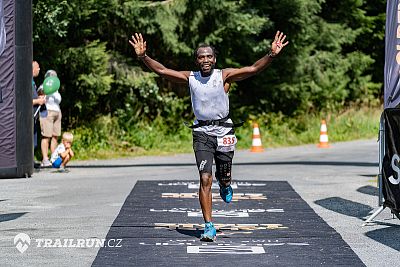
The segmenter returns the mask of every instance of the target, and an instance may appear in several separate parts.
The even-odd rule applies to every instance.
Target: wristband
[[[139,59],[143,60],[146,56],[147,58],[147,54],[142,55],[144,56],[138,56],[138,60]]]
[[[275,54],[271,51],[273,50],[270,50],[267,55],[269,56],[267,57],[273,58],[277,57],[277,54]]]

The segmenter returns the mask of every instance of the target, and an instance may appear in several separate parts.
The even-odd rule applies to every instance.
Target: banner
[[[3,1],[0,1],[0,56],[1,56],[5,48],[6,44],[6,32],[5,27],[4,16]]]
[[[15,90],[15,67],[14,63],[15,55],[15,18],[14,14],[15,10],[15,5],[13,0],[0,0],[0,98],[0,168],[5,167],[17,167],[16,154],[16,113]]]
[[[397,106],[400,102],[400,81],[399,77],[400,71],[400,16],[399,18],[400,7],[399,0],[388,0],[387,3],[386,18],[385,53],[384,83],[384,108],[393,108]]]
[[[382,190],[384,198],[384,202],[383,205],[390,208],[395,215],[400,219],[399,212],[400,214],[400,143],[400,109],[388,108],[390,109],[385,109],[383,114],[385,122],[385,155],[383,159],[382,182]]]
[[[33,141],[32,94],[32,0],[0,0],[0,178],[10,178],[29,177],[33,172]]]

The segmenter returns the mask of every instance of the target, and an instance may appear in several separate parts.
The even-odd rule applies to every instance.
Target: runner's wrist
[[[138,55],[138,57],[137,55],[138,59],[142,60],[147,57],[147,54],[145,53],[142,55]]]
[[[268,57],[274,59],[272,58],[276,58],[278,54],[273,52],[271,51],[273,50],[269,50],[269,52],[267,54]]]

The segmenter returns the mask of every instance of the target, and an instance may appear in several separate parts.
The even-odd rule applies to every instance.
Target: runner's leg
[[[202,210],[203,216],[205,222],[211,222],[212,220],[212,189],[211,191],[212,183],[212,174],[208,173],[200,173],[200,178],[199,197],[200,205]]]
[[[232,162],[234,154],[234,151],[228,152],[223,152],[217,151],[215,155],[216,171],[216,177],[219,183],[222,187],[227,187],[231,185],[232,175],[231,170],[232,172]]]
[[[200,179],[199,194],[199,198],[200,204],[205,222],[211,222],[212,218],[212,189],[211,191],[212,183],[212,165],[215,151],[216,143],[216,139],[205,134],[205,133],[193,131],[193,148],[195,153],[196,161],[199,172]]]
[[[234,153],[234,151],[228,152],[223,152],[217,151],[215,155],[216,169],[216,177],[219,183],[220,189],[220,195],[224,202],[229,203],[232,201],[233,195],[233,190],[231,186],[232,176],[231,177],[232,165],[232,161]]]

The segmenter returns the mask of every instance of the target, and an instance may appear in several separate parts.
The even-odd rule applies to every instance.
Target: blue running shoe
[[[212,222],[209,222],[205,223],[204,233],[201,235],[200,240],[201,241],[212,242],[216,240],[216,230]]]
[[[229,185],[228,187],[224,187],[220,185],[220,190],[219,190],[221,198],[222,198],[224,202],[229,203],[232,201],[233,195],[233,190],[231,186]]]

